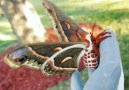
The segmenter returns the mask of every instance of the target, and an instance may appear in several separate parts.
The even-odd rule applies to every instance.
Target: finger
[[[100,57],[101,61],[100,65],[102,65],[104,63],[109,62],[120,63],[121,61],[120,53],[118,44],[115,34],[114,35],[113,31],[109,30],[106,31],[111,32],[111,37],[108,38],[102,41],[100,45],[100,52],[101,56]]]
[[[72,73],[71,80],[71,90],[83,90],[83,82],[81,78],[80,73],[77,71],[76,71]]]
[[[122,65],[121,60],[119,47],[116,36],[115,35],[113,32],[114,31],[108,30],[108,32],[111,32],[111,36],[113,37],[106,39],[108,40],[104,40],[100,45],[100,52],[101,56],[100,61],[100,66],[107,63],[114,63],[119,65],[121,72],[120,71],[120,76],[118,86],[118,90],[124,90],[124,78]],[[116,78],[112,79],[114,80],[118,79]]]

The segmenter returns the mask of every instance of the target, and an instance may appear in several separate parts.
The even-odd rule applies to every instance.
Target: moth
[[[52,23],[53,21],[53,26],[55,31],[60,39],[60,42],[56,43],[41,43],[29,45],[27,45],[23,47],[21,47],[15,50],[11,53],[5,56],[5,61],[9,66],[17,68],[22,66],[26,66],[35,69],[40,69],[43,73],[48,75],[65,74],[69,74],[77,70],[78,70],[79,62],[82,60],[86,68],[91,69],[95,69],[98,67],[99,63],[100,54],[99,51],[99,46],[100,42],[109,37],[111,37],[109,32],[106,32],[106,30],[100,30],[95,37],[94,32],[95,24],[93,24],[93,27],[91,31],[88,31],[84,30],[68,16],[61,11],[56,5],[49,1],[45,0],[43,0],[42,4],[44,8],[48,14],[51,18]]]

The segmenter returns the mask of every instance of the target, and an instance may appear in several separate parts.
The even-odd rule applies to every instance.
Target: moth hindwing
[[[43,64],[41,69],[43,73],[45,73],[49,75],[60,74],[65,74],[72,73],[73,71],[77,70],[79,60],[78,62],[79,59],[80,61],[80,55],[82,55],[81,52],[82,54],[85,47],[85,45],[83,44],[74,44],[76,45],[69,46],[59,51],[54,54]]]

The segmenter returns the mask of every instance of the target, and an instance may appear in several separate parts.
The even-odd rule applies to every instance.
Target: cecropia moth
[[[26,66],[28,67],[40,69],[42,72],[48,75],[64,74],[68,74],[73,72],[78,69],[78,65],[81,60],[82,60],[87,69],[95,69],[98,67],[99,63],[100,54],[99,49],[99,45],[101,41],[109,37],[111,37],[109,32],[106,32],[106,30],[103,30],[97,31],[97,34],[94,33],[96,32],[95,29],[96,25],[94,24],[90,25],[92,26],[91,31],[88,31],[84,30],[69,17],[65,14],[55,5],[51,2],[46,0],[43,0],[43,4],[42,2],[44,8],[47,12],[49,16],[50,16],[53,23],[53,26],[55,30],[58,34],[58,36],[61,40],[60,41],[62,42],[54,43],[41,43],[29,45],[27,45],[23,47],[17,49],[11,53],[5,56],[5,62],[12,67],[16,67],[15,68],[22,66]],[[107,34],[109,35],[104,35]]]

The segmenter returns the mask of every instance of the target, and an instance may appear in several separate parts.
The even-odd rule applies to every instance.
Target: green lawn
[[[14,43],[16,42],[16,38],[12,31],[11,27],[9,23],[6,19],[5,17],[1,17],[0,15],[0,52],[4,50]]]
[[[50,0],[53,2],[57,5],[71,17],[77,22],[95,22],[100,25],[105,29],[111,28],[112,29],[113,29],[117,36],[118,42],[119,42],[122,60],[124,70],[125,78],[125,90],[129,90],[129,86],[128,88],[129,82],[129,42],[129,9],[128,0]],[[16,38],[12,32],[11,28],[5,17],[0,17],[0,51],[4,50],[6,48],[10,45],[16,42]],[[41,5],[41,0],[31,0],[35,7],[38,13],[41,18],[43,24],[45,28],[49,27],[53,27],[52,26],[51,22]],[[66,82],[62,83],[55,87],[50,90],[61,90],[65,87],[69,89],[66,90],[69,90],[70,89],[69,81],[64,81]],[[82,73],[84,78],[86,79],[86,73]],[[101,2],[96,2],[99,1]],[[67,87],[68,85],[69,87]]]

